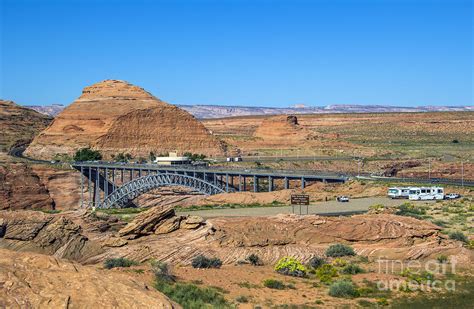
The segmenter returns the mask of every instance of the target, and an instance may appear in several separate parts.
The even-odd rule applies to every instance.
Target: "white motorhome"
[[[409,192],[410,188],[408,187],[392,187],[388,189],[388,197],[393,198],[391,199],[408,198],[409,196]]]
[[[441,187],[413,187],[415,188],[410,188],[409,193],[409,199],[412,200],[443,200],[444,198],[444,189]]]

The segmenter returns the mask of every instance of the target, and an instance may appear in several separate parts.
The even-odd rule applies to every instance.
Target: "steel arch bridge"
[[[98,208],[121,208],[125,207],[134,199],[142,194],[154,189],[164,186],[185,186],[193,189],[203,194],[210,195],[222,193],[226,191],[218,186],[205,181],[201,179],[186,175],[174,174],[151,174],[130,181],[119,187],[105,198],[102,202],[97,205]]]

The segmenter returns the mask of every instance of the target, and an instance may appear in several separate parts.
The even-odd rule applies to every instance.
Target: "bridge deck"
[[[127,163],[123,164],[119,163],[89,162],[75,162],[71,164],[74,168],[78,168],[82,167],[87,168],[106,168],[110,169],[151,171],[170,172],[174,173],[178,172],[187,173],[205,173],[228,174],[229,176],[262,177],[286,178],[297,179],[305,178],[305,180],[324,180],[336,182],[344,182],[348,180],[347,176],[333,173],[324,173],[312,171],[292,170],[280,170],[258,169],[241,169],[204,167],[186,166],[162,166],[154,164],[139,164]]]

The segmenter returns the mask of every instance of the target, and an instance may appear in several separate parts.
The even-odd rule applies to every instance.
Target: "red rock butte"
[[[224,148],[221,142],[210,133],[202,124],[186,111],[162,101],[140,87],[118,80],[106,80],[85,88],[79,98],[62,111],[46,129],[37,136],[26,150],[25,155],[35,158],[44,159],[51,159],[56,154],[66,154],[73,155],[79,148],[90,147],[101,151],[106,159],[119,152],[129,153],[136,157],[140,156],[147,157],[151,151],[157,154],[172,151],[198,153],[210,156],[224,155]]]

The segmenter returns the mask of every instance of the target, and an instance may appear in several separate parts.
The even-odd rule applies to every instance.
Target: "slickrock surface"
[[[0,248],[18,251],[26,251],[47,254],[62,258],[79,261],[95,255],[100,254],[102,250],[99,245],[92,241],[82,234],[82,228],[64,215],[53,215],[47,214],[37,211],[0,211]]]
[[[419,259],[436,258],[440,253],[453,257],[460,263],[471,263],[473,252],[463,247],[461,242],[455,241],[440,233],[440,227],[413,218],[386,214],[361,215],[349,217],[335,217],[284,215],[264,217],[215,218],[206,221],[196,216],[176,216],[173,210],[155,207],[139,215],[125,226],[113,216],[84,212],[67,212],[54,215],[31,211],[8,211],[0,212],[0,248],[49,254],[87,264],[101,263],[107,258],[125,257],[140,262],[157,259],[176,264],[189,265],[194,257],[201,254],[218,257],[226,264],[232,264],[244,259],[254,252],[268,265],[285,256],[293,256],[305,262],[315,255],[323,255],[328,246],[335,243],[344,243],[352,245],[357,253],[375,259]]]
[[[51,198],[48,190],[41,181],[40,177],[28,166],[22,163],[6,163],[4,166],[0,165],[0,210],[9,209],[40,209],[49,210],[54,209],[55,204],[52,198]]]
[[[168,298],[143,282],[134,279],[132,275],[112,271],[102,270],[89,266],[83,266],[76,263],[60,260],[54,257],[39,254],[23,253],[0,249],[0,308],[7,308],[180,308],[172,303]]]
[[[123,81],[113,80],[106,80],[84,88],[82,95],[60,113],[49,127],[36,137],[27,149],[25,155],[37,158],[50,159],[55,153],[66,153],[72,155],[78,148],[89,147],[101,150],[106,157],[122,152],[130,153],[134,156],[148,157],[151,150],[157,154],[171,151],[201,153],[211,156],[223,154],[223,146],[204,126],[191,115],[183,110],[158,99],[143,89]]]
[[[188,265],[194,257],[200,254],[219,257],[224,263],[231,264],[245,259],[249,254],[256,253],[266,263],[270,264],[285,256],[293,256],[305,261],[316,255],[323,255],[328,246],[335,243],[344,243],[352,245],[358,253],[372,258],[411,259],[433,258],[440,254],[455,255],[458,261],[469,262],[473,259],[470,251],[462,247],[462,243],[450,240],[439,232],[440,228],[430,223],[407,217],[382,214],[384,215],[365,215],[349,217],[332,217],[284,215],[255,218],[246,217],[232,218],[218,218],[199,223],[199,227],[191,230],[184,229],[181,222],[181,229],[173,229],[172,233],[162,234],[149,232],[148,235],[128,241],[127,245],[110,248],[101,255],[92,258],[87,262],[92,263],[100,261],[108,257],[122,256],[139,261],[145,261],[151,258],[161,259],[171,263]],[[132,222],[125,230],[136,228],[137,222]],[[152,217],[152,209],[147,216]],[[161,226],[157,222],[154,226]]]
[[[147,211],[136,216],[132,222],[119,231],[119,236],[126,236],[129,240],[143,236],[154,234],[168,234],[180,228],[187,229],[195,229],[204,224],[204,220],[200,217],[196,216],[176,216],[173,208],[169,207],[165,208],[159,207],[155,207]]]
[[[0,152],[7,152],[12,146],[28,142],[39,132],[46,128],[53,118],[39,113],[33,110],[26,108],[20,106],[11,101],[0,100]]]

